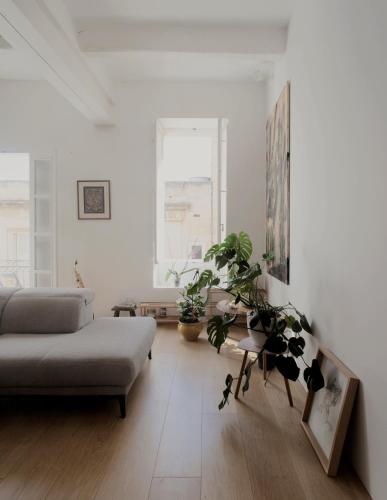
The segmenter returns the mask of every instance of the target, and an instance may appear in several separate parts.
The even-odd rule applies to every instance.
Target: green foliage
[[[250,381],[253,365],[257,362],[258,358],[258,356],[253,360],[251,360],[248,362],[244,371],[245,380],[244,384],[242,388],[243,394],[249,389]]]
[[[220,283],[220,278],[215,275],[212,270],[206,270],[201,273],[198,273],[195,275],[193,283],[187,284],[187,294],[195,294],[200,293],[201,290],[206,287],[210,288],[216,286]]]
[[[205,316],[205,309],[208,299],[208,293],[206,298],[201,295],[202,290],[207,287],[208,289],[219,284],[220,280],[211,270],[206,270],[201,273],[197,270],[196,270],[193,281],[187,284],[181,293],[181,298],[178,302],[178,307],[180,311],[180,321],[186,323],[191,323],[198,322],[201,317]]]
[[[189,295],[184,292],[183,291],[182,298],[178,303],[178,307],[180,311],[180,321],[184,323],[194,323],[199,321],[199,319],[205,315],[205,299],[198,294],[194,295]]]
[[[274,260],[274,252],[270,251],[271,252],[264,253],[262,256],[262,257],[264,261],[269,262],[273,260]]]
[[[199,321],[199,318],[205,316],[205,308],[206,300],[201,296],[200,291],[196,286],[198,281],[199,276],[199,272],[197,270],[194,276],[193,282],[186,285],[181,293],[181,299],[176,302],[180,311],[180,321],[184,323],[194,323]]]
[[[306,316],[301,314],[300,317],[300,324],[303,330],[310,334],[313,334],[312,329],[308,322]]]
[[[217,271],[227,270],[221,288],[233,297],[235,304],[242,304],[255,312],[250,318],[249,329],[266,333],[267,339],[259,355],[266,351],[275,355],[275,365],[282,375],[289,379],[294,380],[298,378],[300,370],[293,357],[301,358],[307,366],[304,375],[309,387],[317,390],[325,385],[318,364],[313,361],[310,368],[303,359],[305,341],[301,334],[305,332],[312,335],[312,329],[305,315],[301,313],[290,303],[283,306],[272,306],[266,299],[259,287],[258,281],[263,272],[259,262],[249,263],[253,250],[252,243],[246,232],[237,233],[230,233],[221,244],[213,245],[205,255],[205,262],[214,261]],[[226,340],[229,332],[229,328],[235,321],[236,317],[227,315],[221,316],[217,315],[209,320],[207,330],[209,342],[219,351],[222,345]],[[198,286],[217,286],[221,283],[211,271],[205,270],[198,279]],[[219,406],[220,410],[228,401],[234,378],[228,374],[222,400]],[[242,392],[248,390],[252,367],[256,360],[248,363],[244,373],[245,381]],[[270,252],[262,255],[263,262],[269,262],[273,260],[274,254]],[[289,338],[287,332],[292,333]]]
[[[253,248],[251,240],[247,233],[242,231],[238,235],[234,233],[229,234],[221,244],[217,244],[211,247],[207,252],[204,259],[207,262],[215,259],[215,264],[217,269],[220,270],[226,266],[230,267],[243,261],[247,262],[251,257]]]
[[[180,284],[181,277],[185,274],[195,271],[198,272],[197,268],[188,268],[188,261],[186,261],[181,271],[179,272],[175,270],[175,265],[177,264],[173,264],[172,268],[169,268],[166,274],[165,279],[167,282],[172,277]]]
[[[209,342],[219,351],[222,345],[225,341],[227,337],[229,332],[229,327],[236,321],[236,316],[230,316],[226,315],[222,316],[216,315],[208,321],[207,331],[208,337]]]
[[[259,278],[262,274],[262,268],[259,262],[249,262],[253,252],[252,243],[247,233],[242,231],[238,234],[230,233],[221,244],[212,245],[204,257],[205,262],[213,261],[218,272],[225,270],[227,275],[220,276],[208,268],[200,273],[196,270],[193,280],[184,288],[179,305],[181,322],[197,322],[205,313],[206,300],[201,294],[202,290],[216,286],[229,293],[236,305],[240,303],[253,311],[249,324],[250,330],[263,332],[268,337],[256,359],[248,363],[244,371],[245,381],[242,388],[243,392],[248,390],[253,366],[258,358],[265,351],[272,353],[275,357],[274,364],[284,377],[293,380],[298,378],[300,370],[294,358],[299,358],[303,361],[305,342],[301,332],[312,334],[312,329],[304,314],[300,313],[291,303],[281,306],[273,306],[266,299],[259,287]],[[216,315],[208,321],[207,333],[209,341],[219,352],[229,333],[229,329],[237,317],[226,314],[222,316]],[[313,360],[312,365],[304,370],[304,377],[310,390],[318,390],[325,385],[317,360]],[[229,373],[225,382],[226,386],[223,392],[223,398],[219,405],[220,410],[228,403],[234,379]],[[270,262],[275,256],[271,253],[267,253],[262,256],[264,262]],[[287,336],[290,331],[291,337]]]
[[[219,403],[218,408],[220,411],[226,404],[227,403],[228,405],[228,399],[230,395],[232,392],[231,390],[234,378],[233,378],[231,374],[228,374],[225,380],[225,384],[226,386],[224,390],[223,391],[223,398],[221,402]]]

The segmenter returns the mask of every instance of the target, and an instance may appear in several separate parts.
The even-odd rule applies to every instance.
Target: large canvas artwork
[[[284,283],[289,284],[289,251],[290,229],[289,225],[290,213],[290,205],[289,201],[290,193],[290,85],[288,81],[282,92],[266,125],[266,157],[267,167],[266,190],[266,251],[273,255],[273,260],[269,262],[267,268],[269,273]]]

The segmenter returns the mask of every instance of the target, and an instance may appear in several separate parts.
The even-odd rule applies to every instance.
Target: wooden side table
[[[238,348],[245,351],[238,380],[236,389],[234,397],[238,400],[240,388],[249,352],[253,352],[259,354],[261,350],[261,347],[256,346],[250,336],[246,338],[241,340],[238,345]],[[270,352],[264,351],[263,354],[263,377],[266,382],[267,379],[267,355],[274,354]],[[290,388],[288,379],[284,377],[284,382],[286,390],[289,403],[290,406],[293,407],[293,400]]]
[[[111,310],[114,312],[114,317],[120,317],[120,313],[123,312],[129,312],[130,317],[135,317],[136,315],[136,304],[130,304],[126,305],[117,305],[113,306]],[[150,350],[148,354],[148,357],[151,361],[152,357],[152,351]]]
[[[129,304],[127,305],[117,305],[113,306],[111,310],[114,312],[114,317],[119,317],[121,312],[129,312],[130,317],[136,316],[136,311],[135,313],[136,308],[136,304]]]

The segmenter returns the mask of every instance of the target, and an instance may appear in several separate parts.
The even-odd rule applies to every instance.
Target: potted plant
[[[201,275],[197,269],[192,282],[185,286],[181,293],[181,297],[177,302],[180,313],[178,328],[185,340],[190,341],[196,341],[202,331],[203,325],[201,320],[205,315],[205,309],[208,299],[208,292],[206,298],[201,295],[202,289],[206,287],[209,289],[214,285],[219,283],[219,279],[210,271],[204,272]]]
[[[219,278],[219,283],[222,282],[222,289],[230,294],[235,304],[240,304],[249,311],[246,327],[260,350],[256,359],[249,362],[245,370],[246,379],[243,388],[244,393],[248,389],[251,370],[253,365],[262,355],[264,351],[271,353],[273,358],[273,363],[284,377],[291,380],[297,380],[300,370],[294,358],[300,358],[305,365],[304,378],[309,388],[315,391],[324,386],[324,381],[316,359],[310,367],[303,359],[305,343],[302,333],[312,334],[312,330],[304,314],[300,313],[291,303],[281,306],[273,306],[267,301],[263,292],[259,287],[258,279],[262,274],[262,269],[259,263],[249,263],[252,253],[252,242],[246,233],[242,232],[237,235],[233,233],[227,236],[225,241],[210,248],[207,253],[204,260],[209,261],[214,260],[216,268],[219,273],[224,273]],[[222,316],[216,315],[208,321],[208,340],[219,352],[228,335],[230,326],[236,321],[236,315],[225,314]],[[229,373],[226,378],[226,386],[219,408],[223,408],[227,401],[235,378]],[[263,254],[263,261],[272,260],[271,255]],[[197,279],[200,283],[201,276]]]
[[[180,272],[176,270],[176,267],[177,263],[175,262],[171,268],[169,268],[166,274],[165,279],[167,282],[172,277],[173,277],[174,287],[179,289],[181,281],[181,277],[185,274],[195,271],[196,271],[196,268],[188,268],[188,264],[189,264],[188,260],[187,260],[184,265]]]
[[[259,347],[263,345],[269,332],[274,325],[270,309],[266,306],[265,291],[259,287],[259,278],[262,274],[261,264],[257,263],[249,264],[253,249],[251,240],[245,232],[240,232],[238,236],[234,233],[227,236],[222,244],[211,246],[205,257],[206,262],[214,260],[217,271],[221,274],[223,283],[223,290],[229,293],[232,299],[232,305],[238,307],[238,312],[245,311],[247,315],[247,322],[248,332],[255,344]],[[221,335],[221,330],[218,326],[218,321],[214,320],[214,333],[219,336],[214,341],[219,347],[224,341]],[[226,321],[233,320],[232,315],[227,315]],[[266,254],[263,260],[270,260],[270,256]],[[257,318],[257,311],[262,312]]]

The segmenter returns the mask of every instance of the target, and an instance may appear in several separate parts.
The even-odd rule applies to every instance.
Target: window
[[[54,267],[54,225],[53,174],[52,161],[48,159],[42,159],[31,161],[29,154],[0,153],[0,286],[53,286],[55,278]]]
[[[159,287],[184,286],[192,277],[193,269],[203,267],[203,258],[208,249],[222,238],[225,228],[225,203],[226,121],[219,119],[160,119],[157,123],[157,156],[156,229],[156,251],[154,271],[154,286]]]

